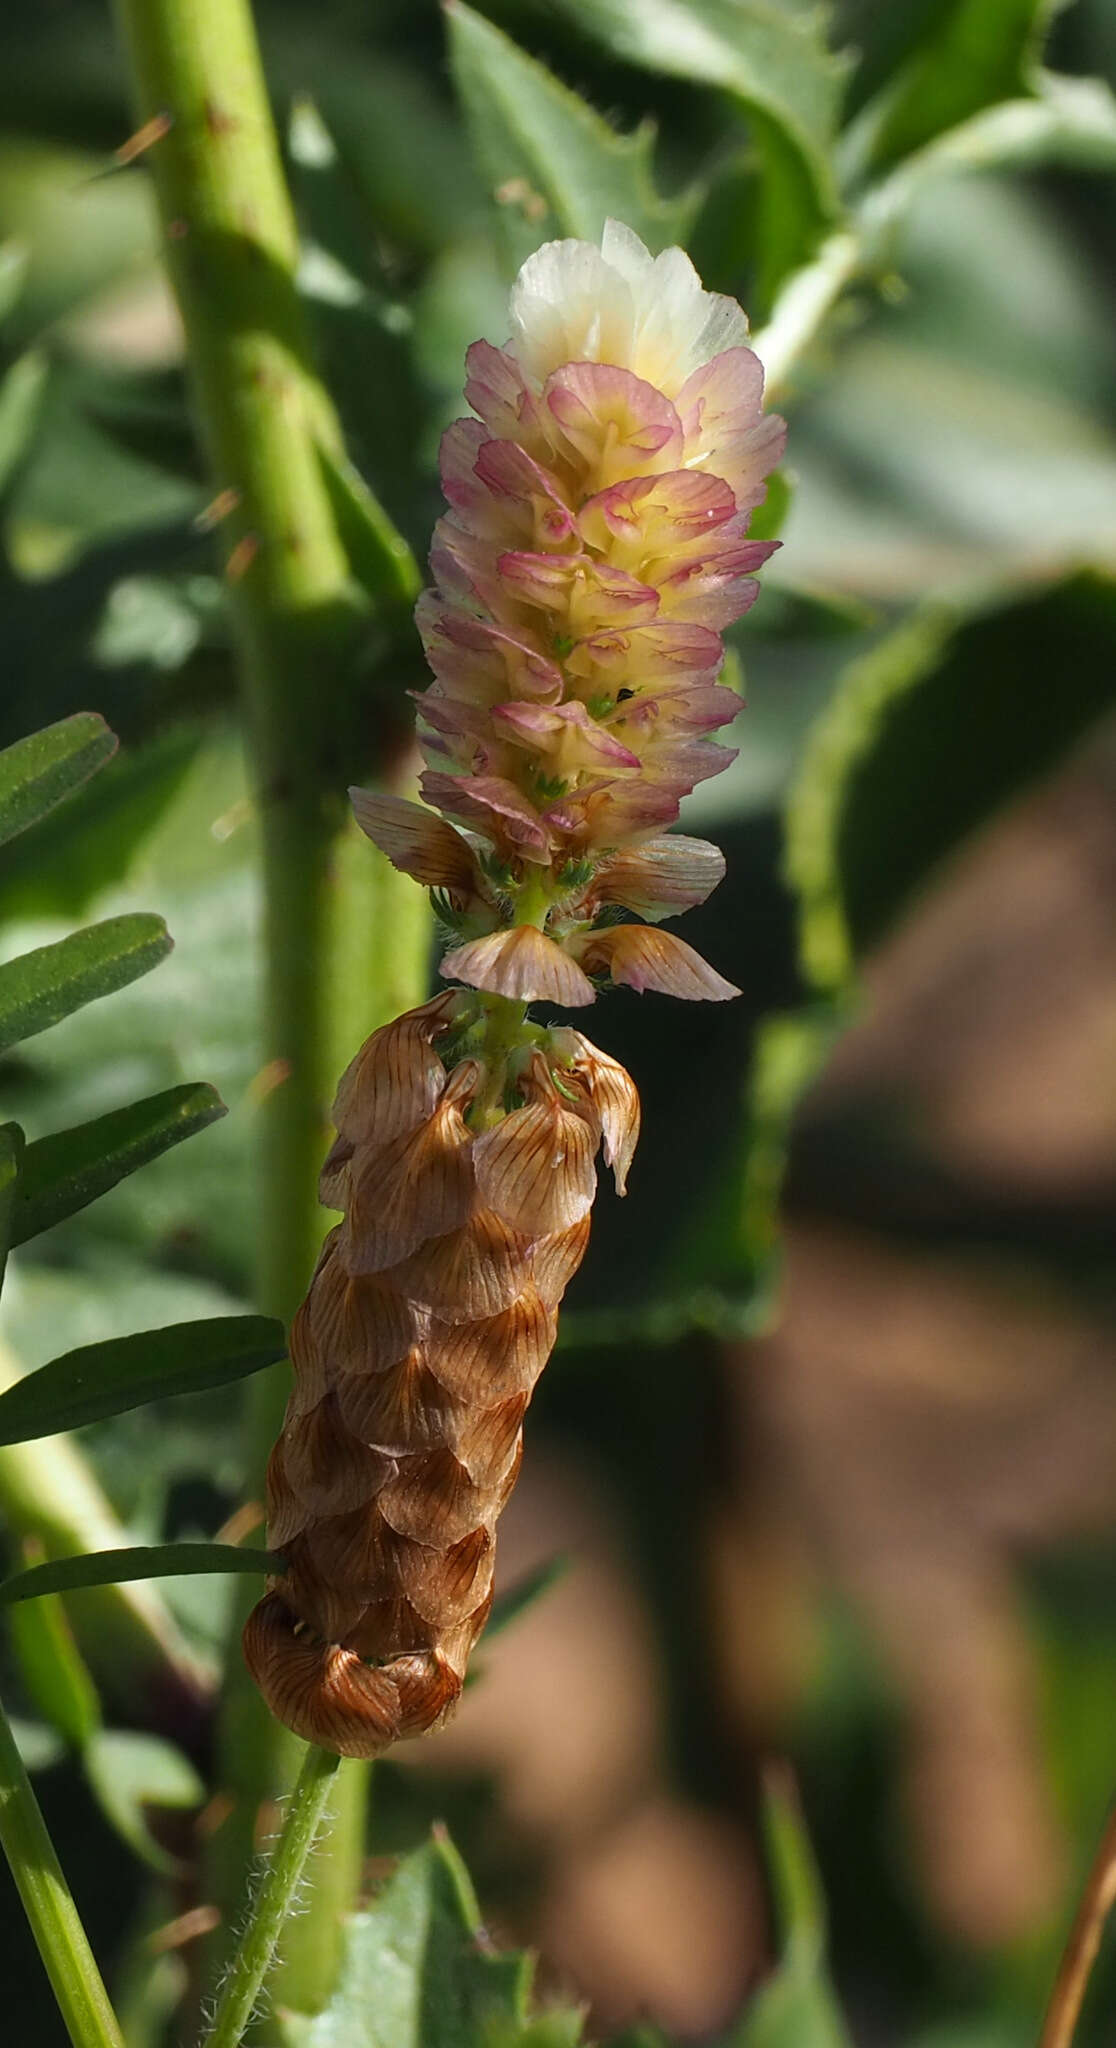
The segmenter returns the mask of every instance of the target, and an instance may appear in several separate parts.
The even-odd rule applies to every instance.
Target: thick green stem
[[[249,1918],[223,1986],[211,2032],[207,2036],[208,2048],[238,2048],[255,2008],[314,1841],[324,1817],[325,1804],[341,1759],[319,1748],[308,1749],[289,1801],[280,1835],[256,1891]]]
[[[367,850],[354,887],[338,792],[365,763],[345,757],[353,725],[349,662],[369,605],[351,577],[321,456],[341,453],[337,419],[313,368],[296,281],[297,241],[247,0],[116,0],[134,74],[140,122],[169,117],[149,155],[215,489],[232,508],[226,521],[229,587],[263,830],[266,965],[258,1288],[261,1307],[289,1319],[304,1291],[325,1224],[315,1190],[338,1063],[397,1001],[422,998],[426,943],[417,891]],[[219,1764],[229,1815],[214,1837],[210,1884],[228,1942],[260,1823],[289,1778],[295,1744],[271,1719],[246,1677],[236,1649],[230,1664]],[[312,1910],[294,1923],[284,1949],[283,2002],[313,2011],[329,1996],[342,1922],[359,1880],[366,1770],[355,1766],[337,1783],[333,1832],[316,1856]],[[249,1484],[258,1492],[287,1391],[285,1371],[254,1381],[247,1407]],[[374,948],[373,979],[357,993],[353,963],[367,963]]]
[[[124,2048],[123,2037],[6,1717],[0,1708],[0,1839],[74,2048]]]

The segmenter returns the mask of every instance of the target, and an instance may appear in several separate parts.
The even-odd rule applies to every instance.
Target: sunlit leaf
[[[821,8],[775,7],[765,0],[627,0],[557,0],[562,12],[623,60],[652,71],[684,78],[733,95],[746,115],[763,170],[757,194],[758,285],[761,304],[769,303],[781,278],[806,259],[840,210],[831,158],[846,66],[824,42],[826,16]]]
[[[173,945],[162,919],[146,913],[131,913],[90,926],[56,943],[39,948],[0,966],[0,1051],[45,1030],[84,1005],[116,991],[145,974],[166,957]]]
[[[36,822],[96,772],[116,750],[117,741],[103,719],[96,713],[78,713],[14,743],[0,753],[0,843],[6,842]]]
[[[73,1749],[82,1749],[100,1725],[101,1714],[96,1688],[74,1639],[61,1601],[57,1595],[49,1595],[35,1602],[14,1607],[9,1622],[13,1644],[25,1688],[32,1704]]]
[[[9,1725],[25,1768],[31,1774],[51,1768],[66,1757],[66,1746],[56,1730],[42,1721],[29,1719],[12,1714],[8,1716]]]
[[[149,1733],[100,1729],[93,1733],[84,1750],[86,1777],[109,1823],[147,1865],[166,1876],[181,1875],[184,1865],[161,1846],[152,1831],[147,1809],[189,1810],[203,1805],[206,1795],[204,1785],[187,1757],[172,1744]]]
[[[249,1315],[207,1318],[81,1347],[30,1373],[0,1395],[0,1443],[12,1443],[73,1429],[158,1399],[200,1391],[243,1378],[286,1357],[286,1341],[282,1325],[270,1318]]]
[[[208,1084],[196,1083],[171,1089],[70,1129],[42,1138],[28,1147],[12,1221],[11,1245],[19,1245],[77,1212],[134,1171],[227,1113],[224,1103]]]
[[[656,194],[652,175],[653,130],[646,125],[630,136],[619,135],[600,114],[462,0],[451,0],[447,8],[451,65],[485,183],[499,207],[512,269],[545,239],[569,235],[597,241],[609,215],[627,222],[653,250],[684,239],[696,198],[665,201]]]
[[[848,673],[814,732],[788,809],[786,870],[800,897],[802,961],[810,978],[823,989],[843,986],[864,949],[878,941],[944,858],[1029,780],[1051,768],[1086,728],[1116,703],[1111,660],[1116,586],[1101,576],[1084,575],[1022,602],[973,609],[938,604],[917,612]]]
[[[212,1543],[192,1542],[108,1549],[79,1556],[52,1559],[0,1581],[0,1607],[40,1598],[44,1594],[71,1592],[85,1588],[172,1577],[239,1574],[279,1574],[285,1569],[282,1559],[258,1549]]]
[[[285,2048],[486,2048],[489,2041],[518,2043],[530,2019],[528,2010],[533,1960],[524,1953],[499,1954],[480,1940],[480,1917],[468,1874],[447,1836],[440,1829],[424,1847],[405,1858],[370,1908],[347,1922],[345,1952],[337,1988],[327,2009],[313,2018],[286,2016],[282,2022]]]

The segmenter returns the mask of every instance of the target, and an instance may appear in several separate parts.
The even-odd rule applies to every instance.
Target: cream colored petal
[[[566,1007],[587,1005],[595,1000],[595,991],[584,973],[562,948],[534,927],[522,925],[494,932],[454,949],[441,960],[440,974],[516,1000],[549,1000]]]

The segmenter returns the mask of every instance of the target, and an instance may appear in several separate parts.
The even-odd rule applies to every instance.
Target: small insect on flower
[[[274,1713],[297,1733],[346,1755],[369,1756],[436,1725],[454,1705],[491,1602],[496,1521],[518,1475],[525,1407],[554,1342],[559,1302],[586,1249],[600,1147],[622,1194],[639,1130],[639,1095],[626,1071],[571,1027],[532,1022],[527,1004],[587,1005],[605,980],[694,1000],[726,1000],[737,989],[658,922],[703,901],[725,872],[716,847],[669,832],[683,795],[734,757],[710,736],[740,709],[720,678],[723,629],[755,600],[754,572],[773,550],[746,532],[784,443],[783,422],[762,412],[762,372],[736,302],[705,291],[681,249],[652,257],[627,227],[608,221],[601,243],[549,242],[525,263],[511,294],[509,344],[469,350],[466,396],[474,411],[444,436],[440,470],[450,509],[437,527],[430,561],[435,584],[416,612],[434,680],[418,698],[426,807],[354,789],[356,818],[394,865],[433,891],[454,939],[440,972],[456,985],[373,1034],[342,1077],[333,1112],[338,1137],[322,1169],[321,1198],[344,1218],[330,1233],[290,1337],[295,1384],[268,1473],[269,1542],[287,1561],[247,1621],[244,1654]]]

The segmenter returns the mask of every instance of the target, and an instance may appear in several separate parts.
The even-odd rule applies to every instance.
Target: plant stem
[[[799,361],[816,338],[829,313],[863,260],[859,237],[850,231],[840,231],[826,239],[814,260],[792,274],[778,296],[767,325],[754,336],[752,345],[764,366],[767,400],[783,396]]]
[[[208,2048],[237,2048],[251,2019],[315,1837],[323,1821],[325,1804],[341,1759],[318,1747],[308,1748],[287,1807],[282,1829],[253,1901],[250,1919],[239,1943],[222,1990],[211,2031],[206,2037]]]
[[[272,1083],[261,1110],[258,1293],[261,1308],[289,1320],[305,1289],[325,1224],[315,1191],[341,1039],[347,1056],[409,979],[414,1002],[423,994],[426,937],[413,902],[422,896],[366,847],[355,882],[339,792],[366,764],[368,741],[351,686],[351,660],[370,605],[351,575],[321,454],[342,455],[337,418],[314,370],[296,281],[297,241],[248,0],[116,0],[134,74],[140,123],[169,116],[149,153],[215,490],[229,497],[227,574],[263,835],[265,975],[264,1074]],[[242,1667],[238,1641],[232,1650],[219,1748],[220,1782],[230,1813],[211,1843],[210,1887],[228,1944],[260,1821],[289,1779],[298,1745],[269,1716]],[[340,1944],[341,1915],[352,1905],[360,1875],[367,1768],[353,1765],[338,1782],[334,1831],[317,1854],[313,1911],[294,1922],[284,1949],[283,2003],[311,2012],[327,2000]],[[258,1491],[288,1389],[284,1371],[259,1376],[247,1396],[247,1483]],[[398,596],[414,573],[401,545],[392,555]],[[371,981],[354,988],[353,962],[370,963]]]
[[[124,2048],[122,2034],[4,1712],[0,1707],[0,1839],[63,2018],[74,2048]]]
[[[1040,2039],[1040,2048],[1070,2048],[1107,1917],[1116,1903],[1116,1809],[1109,1818],[1091,1868],[1053,1988]]]

